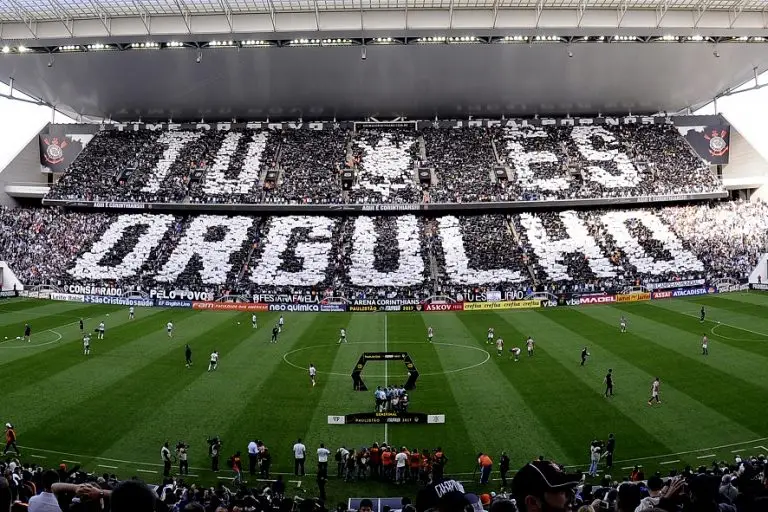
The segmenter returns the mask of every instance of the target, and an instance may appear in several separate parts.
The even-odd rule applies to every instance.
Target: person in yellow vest
[[[478,456],[478,465],[480,469],[480,484],[487,484],[489,481],[493,463],[492,459],[486,454],[480,453]]]

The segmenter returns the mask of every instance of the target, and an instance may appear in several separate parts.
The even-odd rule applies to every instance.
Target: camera
[[[182,449],[188,449],[189,447],[190,446],[182,441],[178,441],[175,446],[176,451],[178,451]]]
[[[208,450],[210,456],[211,454],[212,456],[214,447],[220,448],[221,444],[222,444],[221,440],[219,436],[214,436],[212,437],[208,437],[207,436],[206,441],[208,445]]]

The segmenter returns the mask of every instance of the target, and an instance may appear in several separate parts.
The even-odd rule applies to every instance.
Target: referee
[[[606,387],[605,391],[605,395],[606,397],[611,396],[612,398],[613,394],[613,380],[612,369],[609,369],[604,380]]]

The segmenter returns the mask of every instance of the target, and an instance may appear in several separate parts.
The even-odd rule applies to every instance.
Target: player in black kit
[[[589,354],[586,346],[585,346],[582,351],[581,354],[581,366],[584,366],[586,361],[586,358],[591,354]]]
[[[700,312],[700,322],[702,322],[703,323],[705,319],[705,310],[703,306],[702,305]]]
[[[24,339],[28,342],[30,342],[31,330],[31,328],[29,324],[25,324],[24,337]]]
[[[605,395],[606,397],[611,396],[613,396],[613,382],[612,369],[609,369],[604,381],[606,386]]]
[[[84,329],[84,323],[82,318],[80,318],[79,323],[79,328],[81,331],[81,333]]]
[[[187,343],[185,346],[185,351],[186,367],[189,368],[192,364],[192,353],[191,349]]]
[[[279,326],[277,325],[275,325],[272,330],[272,334],[271,341],[269,342],[277,343],[278,340],[277,339],[279,331]]]

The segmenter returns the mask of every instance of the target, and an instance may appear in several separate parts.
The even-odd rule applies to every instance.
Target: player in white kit
[[[173,334],[174,327],[172,322],[169,321],[167,324],[167,334],[169,338],[171,338]]]
[[[308,370],[312,386],[314,387],[316,384],[316,369],[315,367],[311,362]]]
[[[133,320],[135,317],[135,309],[132,305],[129,309],[129,320]]]
[[[660,380],[657,376],[652,384],[652,394],[651,398],[648,402],[648,405],[652,405],[654,401],[655,403],[661,403],[659,396],[660,386]]]
[[[498,338],[495,343],[496,344],[497,354],[499,356],[501,356],[503,352],[504,343],[502,338]]]
[[[83,347],[84,355],[90,355],[90,334],[85,334],[85,335],[83,339]]]
[[[427,330],[427,335],[429,343],[432,343],[433,339],[433,329],[430,325]]]
[[[519,361],[519,357],[521,352],[521,349],[517,347],[514,347],[510,349],[510,353],[512,354],[512,359],[513,357],[515,362]]]
[[[338,341],[338,344],[345,343],[347,343],[346,332],[347,331],[343,328],[341,329],[340,330],[340,337]]]
[[[702,340],[702,355],[708,355],[708,337],[704,334]]]
[[[282,333],[282,329],[284,325],[284,318],[282,314],[279,318],[278,327],[278,332]]]
[[[256,314],[252,314],[252,328],[255,329],[257,328],[257,318]]]
[[[528,356],[530,357],[534,355],[534,351],[535,343],[530,335],[526,341],[527,349]]]
[[[494,329],[495,328],[489,328],[487,334],[487,340],[486,342],[487,344],[491,344],[492,343],[495,336]]]
[[[216,371],[218,362],[219,356],[218,352],[215,349],[211,354],[209,363],[208,372],[215,371]]]
[[[97,339],[104,339],[105,327],[104,321],[100,322],[98,327],[97,330],[97,335],[98,333]]]
[[[622,315],[620,319],[620,332],[624,333],[627,332],[627,323],[625,317]]]

